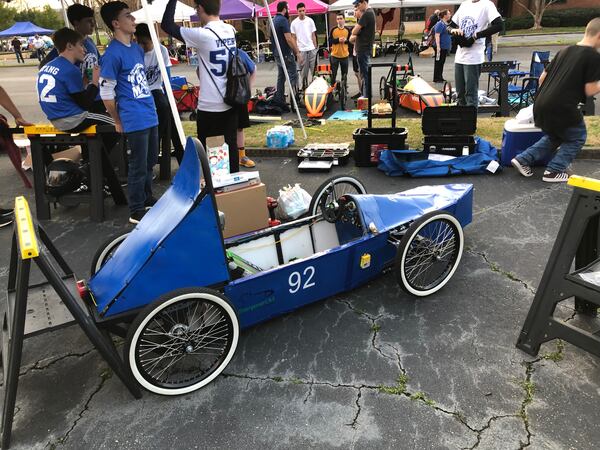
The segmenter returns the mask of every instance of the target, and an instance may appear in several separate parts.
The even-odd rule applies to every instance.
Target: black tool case
[[[424,150],[430,153],[442,154],[452,156],[460,156],[473,153],[475,146],[475,141],[474,136],[477,126],[477,108],[470,106],[441,106],[439,107],[428,107],[423,110],[422,118],[423,146]]]

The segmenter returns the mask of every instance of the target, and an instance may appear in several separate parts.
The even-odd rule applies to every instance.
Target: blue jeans
[[[293,55],[284,55],[285,68],[277,52],[275,55],[275,61],[278,67],[277,90],[274,99],[277,103],[285,104],[285,88],[286,80],[284,71],[286,68],[294,92],[290,94],[292,95],[296,94],[297,88],[298,76],[296,62]]]
[[[368,97],[368,90],[370,87],[370,80],[368,74],[368,66],[370,62],[370,53],[357,53],[357,59],[362,80],[362,90],[361,92],[363,97]]]
[[[128,200],[130,212],[133,213],[144,209],[146,202],[152,198],[152,186],[153,168],[157,161],[159,144],[158,131],[158,127],[156,126],[147,129],[126,134],[129,152],[128,153]]]
[[[578,124],[561,131],[555,131],[542,137],[539,141],[518,155],[517,159],[520,163],[531,166],[537,161],[547,159],[558,148],[557,152],[547,165],[547,170],[554,172],[564,172],[582,148],[585,143],[587,136],[585,123],[583,120]]]
[[[473,106],[478,107],[478,94],[481,65],[467,65],[455,63],[455,82],[457,93],[459,106]]]

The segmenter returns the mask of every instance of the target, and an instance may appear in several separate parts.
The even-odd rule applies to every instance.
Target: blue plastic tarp
[[[47,29],[38,26],[30,22],[16,22],[13,26],[0,32],[0,37],[24,36],[47,35],[53,34],[55,30]]]
[[[407,175],[413,177],[434,177],[454,175],[496,173],[501,171],[501,167],[494,165],[490,166],[490,163],[499,161],[498,150],[487,141],[481,138],[476,138],[476,146],[473,153],[467,156],[462,156],[442,161],[430,159],[411,161],[403,161],[400,154],[402,151],[389,150],[383,151],[380,155],[380,160],[378,168],[389,176],[400,176]]]

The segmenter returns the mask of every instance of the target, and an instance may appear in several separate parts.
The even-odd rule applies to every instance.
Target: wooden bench
[[[108,126],[94,125],[79,133],[72,134],[63,132],[50,125],[35,125],[24,127],[24,133],[31,142],[32,170],[33,170],[36,211],[38,220],[47,220],[51,219],[50,210],[50,203],[57,200],[45,193],[46,175],[45,155],[47,147],[52,145],[67,146],[83,145],[88,148],[90,171],[89,175],[90,193],[68,194],[62,197],[67,203],[71,200],[76,203],[83,202],[89,202],[90,208],[90,218],[94,221],[101,222],[104,218],[104,178],[106,178],[113,200],[118,205],[127,205],[127,200],[101,141],[101,133],[106,132],[114,132],[114,127]]]

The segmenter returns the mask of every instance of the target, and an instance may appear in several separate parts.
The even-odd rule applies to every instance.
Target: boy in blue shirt
[[[85,88],[80,70],[77,66],[85,57],[84,37],[76,31],[68,28],[64,28],[57,31],[54,36],[55,45],[60,53],[57,57],[41,68],[38,74],[37,83],[38,100],[41,108],[51,122],[57,129],[68,132],[78,132],[95,124],[101,124],[114,125],[114,121],[106,115],[89,112],[99,92],[98,85],[99,70],[97,66],[93,71],[90,84]]]
[[[76,63],[77,67],[80,68],[82,76],[84,77],[84,85],[91,83],[92,79],[93,69],[99,65],[100,61],[100,54],[96,46],[90,36],[94,31],[95,27],[94,10],[86,6],[76,3],[68,7],[67,12],[67,17],[74,30],[81,34],[84,38],[83,44],[85,48],[85,54],[83,60]],[[40,64],[40,68],[56,58],[59,54],[58,48],[55,43],[55,46],[42,61]],[[101,99],[99,94],[91,108],[93,112],[105,112],[106,110]]]
[[[126,3],[119,1],[113,1],[103,5],[100,12],[103,20],[113,33],[113,39],[109,44],[103,57],[100,73],[100,93],[108,112],[114,118],[116,131],[126,134],[129,147],[128,197],[130,212],[130,223],[139,223],[148,208],[156,202],[152,194],[152,170],[157,161],[158,151],[158,121],[154,101],[147,82],[144,67],[144,50],[132,40],[136,27],[135,20]]]

